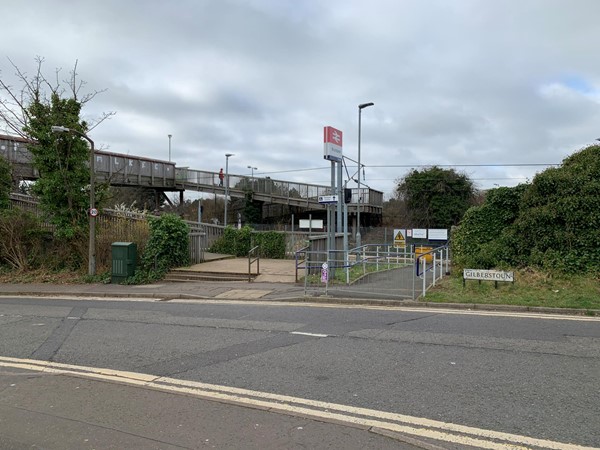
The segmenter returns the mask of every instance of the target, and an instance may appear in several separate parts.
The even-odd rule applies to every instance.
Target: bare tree
[[[83,93],[86,82],[79,79],[77,71],[78,61],[74,64],[73,69],[69,71],[68,78],[61,80],[61,69],[55,69],[52,82],[45,76],[43,71],[44,59],[39,56],[35,58],[36,66],[34,75],[30,76],[9,58],[7,58],[15,73],[15,77],[21,85],[20,87],[11,86],[0,74],[0,120],[3,124],[6,132],[30,140],[34,139],[27,131],[32,118],[29,106],[35,103],[50,104],[52,95],[60,97],[58,98],[69,97],[83,106],[104,90],[99,90]],[[90,131],[116,113],[111,111],[103,113],[90,123],[85,123],[85,128]]]

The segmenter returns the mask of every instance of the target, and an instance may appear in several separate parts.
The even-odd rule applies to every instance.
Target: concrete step
[[[206,281],[248,281],[248,273],[234,273],[212,272],[197,272],[181,270],[173,270],[166,275],[164,281],[171,282],[183,282],[187,281],[191,282]],[[252,274],[251,279],[253,280],[258,275]]]

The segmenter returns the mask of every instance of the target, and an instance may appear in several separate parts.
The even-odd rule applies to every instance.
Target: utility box
[[[126,278],[134,275],[136,267],[137,255],[137,247],[135,243],[129,242],[114,242],[112,245],[112,264],[111,283],[115,284],[119,284],[125,281]]]

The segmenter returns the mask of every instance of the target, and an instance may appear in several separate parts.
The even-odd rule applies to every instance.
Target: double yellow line
[[[576,445],[499,432],[388,412],[244,389],[117,370],[63,364],[37,360],[0,357],[0,366],[4,367],[118,383],[192,396],[204,399],[308,418],[345,425],[390,435],[396,433],[403,436],[488,449],[521,449],[536,448],[566,450],[588,450],[593,448]]]

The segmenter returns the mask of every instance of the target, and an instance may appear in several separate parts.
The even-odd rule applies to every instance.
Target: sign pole
[[[334,268],[335,264],[333,262],[336,247],[335,242],[335,235],[336,231],[335,222],[335,203],[328,206],[328,210],[329,214],[328,223],[330,225],[328,229],[330,238],[328,243],[330,243],[329,248],[328,256],[329,270],[330,275],[334,275]],[[331,188],[332,192],[335,192],[335,162],[331,160]]]
[[[336,247],[336,231],[341,232],[342,220],[342,196],[341,187],[343,152],[343,132],[327,125],[324,129],[324,159],[331,161],[331,190],[330,195],[319,197],[319,203],[327,203],[327,218],[328,234],[327,257],[329,264],[329,271],[330,275],[334,275],[335,265],[332,260],[335,256]],[[336,189],[336,161],[339,165],[338,172],[338,181]],[[337,225],[336,222],[336,207],[332,204],[337,204]]]
[[[336,230],[338,233],[342,232],[342,206],[344,199],[344,194],[342,188],[342,160],[337,163],[337,192],[338,197],[337,208],[337,225]]]

